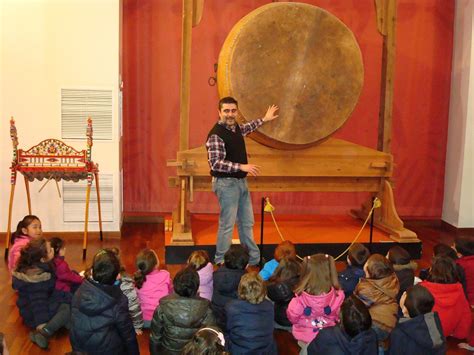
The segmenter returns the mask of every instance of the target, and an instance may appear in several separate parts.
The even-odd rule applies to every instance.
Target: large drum
[[[262,116],[269,105],[275,104],[280,107],[279,118],[271,123],[263,126],[252,135],[255,140],[265,145],[279,149],[297,149],[312,146],[327,138],[340,128],[351,114],[358,100],[363,84],[363,63],[360,49],[351,30],[337,18],[325,10],[308,4],[296,3],[271,3],[255,10],[240,20],[232,29],[225,41],[218,60],[218,88],[220,97],[233,96],[238,100],[242,120],[258,118]]]

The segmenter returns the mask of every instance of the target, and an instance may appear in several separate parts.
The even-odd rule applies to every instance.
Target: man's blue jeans
[[[259,263],[260,259],[260,252],[253,238],[253,231],[254,219],[252,205],[246,179],[228,178],[213,178],[212,189],[217,196],[220,207],[219,225],[218,230],[215,259],[215,264],[224,262],[224,255],[230,247],[232,242],[232,236],[235,223],[237,222],[240,243],[248,249],[250,257],[249,264],[254,265]]]

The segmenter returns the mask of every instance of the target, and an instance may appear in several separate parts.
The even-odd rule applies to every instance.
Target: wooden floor
[[[105,241],[101,243],[96,237],[91,237],[88,252],[87,262],[82,262],[82,243],[80,236],[68,238],[67,243],[66,259],[71,267],[78,271],[82,270],[86,267],[97,250],[104,247],[119,246],[122,252],[122,260],[127,270],[131,273],[135,270],[134,259],[139,250],[147,246],[156,250],[161,261],[164,259],[164,233],[162,224],[126,224],[123,229],[123,239],[107,239],[107,233],[105,237]],[[29,329],[23,325],[15,304],[16,297],[11,287],[11,280],[5,262],[0,261],[0,302],[3,306],[0,315],[0,332],[4,333],[11,354],[63,354],[71,350],[67,332],[61,332],[55,335],[51,342],[48,352],[41,350],[30,342],[28,338]],[[425,267],[429,265],[433,247],[437,242],[451,243],[455,235],[439,228],[426,225],[412,223],[407,226],[416,232],[423,243],[423,257],[418,262],[420,267]],[[275,335],[278,345],[280,354],[298,354],[298,347],[291,334],[283,331],[275,331]],[[148,332],[138,337],[141,353],[148,354]],[[457,341],[450,339],[448,354],[468,354],[469,352],[457,349]],[[174,276],[183,265],[162,265]],[[338,270],[343,267],[343,263],[338,263]],[[3,246],[4,236],[0,240]]]

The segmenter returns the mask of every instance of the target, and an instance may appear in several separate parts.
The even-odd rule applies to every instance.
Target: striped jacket
[[[133,280],[128,274],[122,273],[121,278],[120,288],[125,296],[127,297],[130,316],[132,320],[135,330],[139,330],[143,329],[144,324],[142,312]]]

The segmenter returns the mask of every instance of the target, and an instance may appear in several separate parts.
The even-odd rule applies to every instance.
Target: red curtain
[[[175,176],[175,169],[166,167],[166,160],[175,159],[178,146],[179,100],[182,1],[156,0],[123,0],[123,132],[124,212],[142,214],[170,212],[177,204],[178,190],[168,188],[168,176]],[[454,0],[398,0],[396,75],[393,112],[392,151],[396,165],[394,174],[396,207],[401,216],[439,218],[442,210],[450,90],[454,13]],[[256,8],[270,2],[261,0],[206,0],[201,24],[193,29],[191,83],[190,148],[204,144],[208,131],[217,119],[217,88],[208,85],[208,78],[213,75],[220,49],[229,31],[238,20]],[[382,38],[376,29],[374,0],[313,0],[305,2],[324,8],[339,18],[354,32],[362,51],[365,70],[364,87],[358,104],[352,116],[335,136],[376,149],[380,89]],[[365,193],[268,193],[279,212],[341,214],[360,205],[368,197]],[[195,193],[195,202],[189,205],[192,212],[217,212],[217,203],[213,193]],[[255,211],[263,194],[254,193],[253,198]]]

